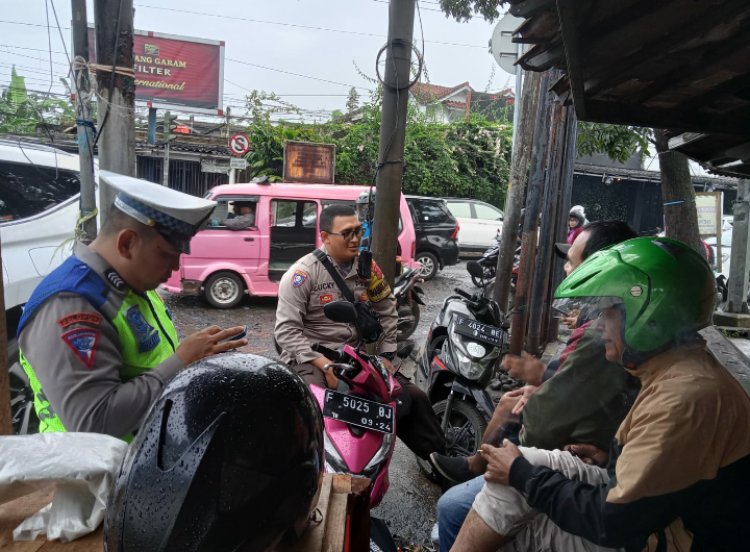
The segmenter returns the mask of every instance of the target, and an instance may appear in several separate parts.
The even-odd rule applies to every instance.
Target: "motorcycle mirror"
[[[335,322],[346,323],[355,323],[357,319],[357,314],[354,305],[348,301],[341,300],[328,303],[323,307],[326,317]]]
[[[483,278],[483,270],[477,261],[467,261],[467,270],[472,277],[479,278]]]

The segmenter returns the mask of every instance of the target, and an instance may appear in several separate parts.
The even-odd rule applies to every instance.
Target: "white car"
[[[495,243],[502,230],[504,214],[500,209],[488,203],[472,199],[446,198],[448,208],[459,223],[458,243],[461,253],[482,252]]]
[[[18,362],[18,350],[15,335],[22,308],[39,282],[71,254],[79,207],[80,185],[78,156],[50,147],[0,139],[0,238],[8,344],[8,363],[10,371],[12,420],[15,432],[26,433],[35,430],[28,425],[34,420],[24,375]]]

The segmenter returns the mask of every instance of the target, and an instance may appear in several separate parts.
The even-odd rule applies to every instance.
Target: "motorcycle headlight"
[[[348,473],[350,470],[345,461],[330,439],[327,433],[324,433],[324,441],[325,457],[326,471],[330,473]]]
[[[452,332],[451,339],[454,346],[455,354],[454,356],[456,360],[458,372],[467,379],[472,380],[476,380],[480,379],[485,369],[482,365],[474,361],[463,346],[461,338],[456,332]]]

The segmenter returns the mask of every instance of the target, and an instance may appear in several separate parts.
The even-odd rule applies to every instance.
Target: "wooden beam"
[[[750,92],[750,74],[743,74],[730,79],[715,87],[710,91],[705,94],[679,104],[680,110],[689,111],[703,107],[708,106],[716,100],[722,97],[730,95],[736,92],[743,91]]]
[[[586,118],[586,103],[584,95],[581,52],[579,48],[576,18],[575,0],[556,0],[557,7],[567,66],[567,71],[570,82],[570,86],[577,115],[581,120]]]
[[[661,128],[677,129],[687,131],[727,134],[742,136],[747,136],[750,132],[746,119],[739,118],[735,115],[720,117],[713,115],[707,115],[696,112],[688,113],[666,109],[658,109],[641,106],[594,100],[589,100],[586,105],[587,121]]]
[[[701,5],[707,8],[701,12],[696,12],[690,23],[682,25],[677,29],[667,28],[669,19],[665,22],[651,16],[653,10],[643,12],[647,17],[646,24],[651,26],[662,24],[665,28],[659,39],[642,44],[640,48],[623,57],[617,59],[605,58],[600,64],[591,66],[587,70],[587,74],[592,76],[591,81],[596,81],[586,85],[586,94],[590,97],[596,94],[605,88],[611,88],[618,84],[638,75],[638,68],[643,60],[651,61],[665,56],[659,55],[664,52],[673,49],[676,44],[693,39],[697,36],[705,36],[709,30],[717,25],[731,20],[744,12],[748,12],[748,4],[744,1],[735,0],[728,8],[718,9],[709,3],[694,3],[695,6]],[[592,49],[600,49],[607,52],[606,45],[600,40],[593,40],[589,42]],[[706,49],[706,45],[701,45],[700,49]]]

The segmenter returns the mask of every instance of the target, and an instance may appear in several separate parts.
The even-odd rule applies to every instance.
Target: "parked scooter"
[[[478,264],[482,272],[470,273],[473,284],[478,287],[484,287],[489,281],[494,279],[496,272],[500,248],[500,232],[498,232],[494,243],[489,248],[485,250],[481,257],[475,261],[469,261]]]
[[[425,304],[421,296],[424,295],[424,290],[417,284],[422,281],[419,269],[406,269],[403,273],[396,278],[394,285],[393,292],[397,302],[398,315],[397,336],[397,341],[401,343],[411,336],[416,329],[420,319],[420,306]]]
[[[326,472],[345,473],[366,477],[371,480],[370,503],[371,508],[380,503],[389,485],[388,470],[396,440],[396,400],[402,388],[378,357],[355,349],[348,344],[335,351],[321,346],[314,347],[333,362],[332,371],[345,385],[345,389],[328,389],[311,384],[310,388],[323,413],[325,434],[325,456]],[[326,317],[334,321],[356,324],[357,316],[353,304],[347,301],[335,301],[324,306]]]
[[[494,410],[494,403],[487,389],[503,355],[507,352],[508,330],[509,326],[504,315],[495,301],[480,294],[471,295],[460,289],[455,289],[455,294],[447,298],[429,331],[424,353],[419,363],[416,379],[417,383],[427,394],[435,412],[441,420],[447,443],[448,455],[472,455],[478,450],[485,428]]]

